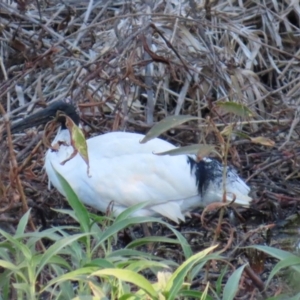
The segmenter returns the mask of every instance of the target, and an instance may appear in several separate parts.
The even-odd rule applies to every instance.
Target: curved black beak
[[[18,122],[11,125],[11,132],[14,133],[33,127],[41,125],[44,125],[55,118],[57,116],[57,112],[59,111],[64,113],[72,119],[77,126],[80,122],[80,118],[73,104],[67,103],[63,101],[56,101],[46,107],[46,108],[42,109]],[[65,123],[65,118],[59,118],[57,120],[63,124]]]
[[[42,109],[18,122],[11,125],[11,132],[14,133],[22,131],[29,128],[45,124],[51,120],[56,116],[52,114],[52,113],[48,106],[44,109]]]

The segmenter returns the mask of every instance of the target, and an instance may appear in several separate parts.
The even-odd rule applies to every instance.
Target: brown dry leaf
[[[11,39],[10,46],[13,48],[17,51],[21,52],[25,52],[26,50],[26,45],[19,40],[15,39],[13,39],[12,41]]]
[[[204,226],[205,222],[204,224],[204,219],[206,212],[210,212],[217,209],[221,209],[220,208],[228,206],[229,203],[219,202],[214,202],[212,203],[207,205],[204,209],[201,215],[201,222]]]
[[[265,146],[274,147],[275,143],[274,141],[270,139],[265,137],[260,136],[258,137],[253,137],[255,138],[250,137],[251,142],[255,143],[256,144],[264,145]]]

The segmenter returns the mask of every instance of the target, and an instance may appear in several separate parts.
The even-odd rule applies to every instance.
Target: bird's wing
[[[174,148],[174,146],[167,142],[159,139],[152,140],[145,144],[138,143],[144,135],[116,132],[95,137],[88,140],[88,147],[90,166],[90,177],[87,173],[87,168],[82,158],[78,155],[69,161],[64,166],[59,164],[64,158],[59,156],[65,146],[61,146],[60,151],[56,152],[51,152],[48,161],[52,162],[57,170],[66,178],[83,203],[105,211],[108,205],[111,201],[126,208],[135,204],[146,201],[150,202],[149,208],[153,207],[159,213],[167,216],[167,206],[159,206],[169,203],[169,215],[174,214],[173,210],[180,211],[180,205],[183,200],[198,194],[195,179],[191,173],[189,164],[185,155],[175,156],[157,156],[151,152],[160,152]],[[56,187],[56,185],[50,177],[54,177],[48,173],[50,179]]]

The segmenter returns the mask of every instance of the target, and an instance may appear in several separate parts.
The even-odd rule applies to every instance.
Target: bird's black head
[[[17,132],[32,127],[45,124],[53,119],[57,116],[57,112],[61,112],[70,117],[76,125],[79,125],[80,119],[75,107],[72,103],[63,101],[56,101],[44,108],[16,123],[11,126],[11,132]],[[66,118],[63,116],[59,116],[57,121],[61,123],[62,128],[66,128],[65,126]]]

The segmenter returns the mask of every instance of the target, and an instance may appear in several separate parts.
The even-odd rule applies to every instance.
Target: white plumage
[[[69,158],[73,152],[73,148],[70,143],[70,132],[62,126],[51,145],[61,142],[57,151],[48,150],[45,157],[45,169],[52,184],[63,196],[64,193],[53,167],[65,178],[83,203],[105,213],[111,201],[113,204],[113,213],[117,215],[130,206],[142,202],[149,201],[149,205],[134,214],[139,216],[162,215],[176,222],[184,219],[184,213],[200,206],[204,206],[212,202],[222,201],[223,196],[222,181],[223,167],[217,160],[206,159],[198,163],[185,155],[173,156],[157,156],[152,152],[161,152],[175,148],[175,146],[161,139],[156,138],[144,144],[139,144],[144,135],[134,133],[114,132],[93,137],[87,140],[90,169],[88,176],[87,165],[79,154],[62,165],[61,162]],[[226,190],[228,195],[228,200],[232,199],[234,193],[236,197],[235,203],[248,206],[251,199],[248,195],[250,189],[232,168],[227,168]],[[78,118],[74,116],[75,109],[68,104],[56,104],[25,119],[12,127],[14,131],[30,126],[30,121],[35,119],[34,125],[47,121],[40,115],[54,115],[57,110],[64,110],[65,105],[68,105],[66,114],[72,117],[78,123]]]

